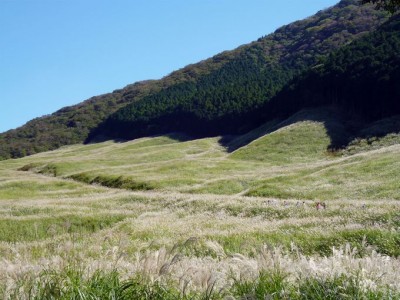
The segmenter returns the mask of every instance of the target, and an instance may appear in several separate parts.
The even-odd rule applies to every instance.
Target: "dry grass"
[[[321,152],[325,139],[317,147],[303,153],[304,144],[288,153],[279,152],[277,140],[269,160],[261,159],[241,160],[236,152],[232,157],[218,142],[218,138],[179,142],[167,137],[156,137],[121,143],[105,143],[85,146],[77,145],[21,159],[0,162],[0,289],[4,297],[29,298],[29,288],[39,295],[39,286],[48,280],[50,271],[61,276],[71,269],[78,270],[80,280],[90,280],[99,270],[109,275],[116,270],[120,280],[128,280],[138,275],[152,282],[173,286],[181,298],[187,293],[198,292],[216,299],[222,295],[239,297],[236,291],[249,288],[248,282],[262,281],[264,274],[283,274],[288,293],[298,294],[310,280],[324,283],[346,278],[346,282],[357,282],[357,287],[366,292],[400,291],[399,279],[400,234],[399,169],[400,144],[342,157],[333,157]],[[268,137],[273,140],[284,134],[288,143],[288,132],[301,129],[307,134],[307,122],[296,128],[295,124]],[[241,150],[253,153],[256,159],[265,148],[262,138]],[[315,203],[326,198],[327,209],[317,211]],[[313,122],[309,130],[323,135],[320,124]],[[304,154],[302,161],[287,159],[292,153]],[[117,189],[98,185],[128,184],[126,189]],[[147,184],[152,190],[140,190],[131,182]]]
[[[50,193],[62,179],[29,173],[8,170],[6,182],[23,182],[27,180],[30,184],[45,181],[49,189],[39,189],[35,197],[30,197],[24,186],[15,186],[13,192],[22,195],[16,200],[1,200],[0,205],[0,228],[5,220],[11,220],[15,228],[10,231],[10,235],[17,231],[18,223],[25,222],[27,226],[42,228],[45,232],[35,240],[27,240],[21,232],[20,241],[7,242],[6,234],[1,234],[0,251],[2,256],[0,281],[6,294],[25,283],[31,283],[45,270],[60,272],[70,267],[82,270],[86,279],[99,270],[106,272],[117,270],[122,280],[138,274],[148,277],[154,282],[174,282],[181,290],[205,292],[211,283],[215,288],[228,290],[238,280],[257,280],[261,271],[272,272],[278,270],[284,272],[291,283],[311,277],[327,280],[343,274],[360,280],[365,287],[373,290],[388,286],[398,291],[399,262],[394,251],[399,239],[399,203],[395,201],[379,200],[371,202],[361,201],[333,200],[328,203],[328,208],[322,211],[316,210],[314,201],[282,200],[239,196],[184,194],[178,192],[144,191],[131,192],[75,183],[76,193],[71,197],[60,187],[60,195]],[[103,220],[105,215],[119,217],[105,226],[83,231],[69,231],[68,220],[84,219],[89,216],[94,220]],[[384,239],[393,238],[392,243]]]

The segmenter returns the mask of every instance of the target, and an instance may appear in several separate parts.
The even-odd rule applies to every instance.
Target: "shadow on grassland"
[[[257,128],[243,135],[234,137],[222,138],[220,140],[220,144],[224,146],[230,153],[238,149],[247,145],[253,141],[263,136],[274,132],[280,129],[296,123],[308,121],[322,123],[326,129],[326,133],[331,140],[327,150],[333,151],[345,147],[348,143],[350,139],[362,126],[362,121],[356,118],[349,119],[343,111],[333,107],[323,107],[321,108],[313,108],[301,110],[285,120],[276,119],[268,122]]]

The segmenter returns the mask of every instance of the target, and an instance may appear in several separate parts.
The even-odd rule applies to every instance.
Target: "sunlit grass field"
[[[276,124],[271,124],[241,137],[231,137],[228,143],[219,137],[193,140],[177,135],[145,138],[127,142],[108,142],[86,145],[75,145],[25,158],[0,162],[0,291],[5,299],[400,299],[400,144],[383,142],[373,147],[361,141],[352,144],[348,150],[336,153],[328,152],[330,138],[323,123],[314,121],[299,121],[271,130]],[[316,209],[317,201],[324,201],[327,209]],[[234,151],[228,151],[230,145],[241,145]]]

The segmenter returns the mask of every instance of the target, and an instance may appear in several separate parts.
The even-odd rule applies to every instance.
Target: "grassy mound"
[[[267,123],[268,128],[263,127],[249,133],[247,136],[255,136],[260,132],[265,131],[264,135],[247,145],[235,151],[230,157],[234,159],[264,161],[276,164],[284,164],[308,162],[327,158],[329,150],[341,144],[345,143],[348,135],[340,113],[330,108],[319,108],[321,109],[303,110],[284,121],[279,123]]]

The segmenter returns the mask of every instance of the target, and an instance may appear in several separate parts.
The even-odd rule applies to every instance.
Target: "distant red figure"
[[[317,210],[326,209],[326,204],[323,202],[317,202],[316,204],[316,208]]]

